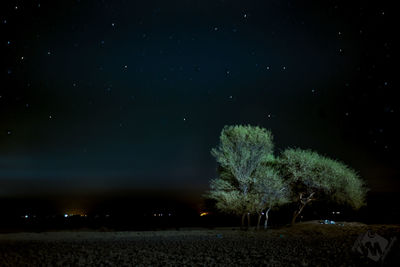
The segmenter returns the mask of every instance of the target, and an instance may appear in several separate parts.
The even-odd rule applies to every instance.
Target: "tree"
[[[292,149],[288,149],[283,152],[278,160],[281,172],[287,182],[290,186],[292,196],[292,200],[298,203],[298,209],[294,212],[292,220],[292,226],[307,204],[315,200],[324,196],[338,203],[345,204],[350,204],[353,208],[357,209],[364,205],[365,201],[366,189],[365,185],[356,172],[341,162],[322,156],[317,153],[310,150]]]
[[[250,227],[250,218],[249,214],[252,210],[251,202],[254,198],[252,190],[255,182],[254,174],[261,163],[267,161],[269,156],[273,153],[273,139],[272,135],[268,130],[258,127],[237,125],[239,126],[225,126],[222,131],[220,137],[220,142],[217,148],[212,149],[211,153],[216,159],[219,165],[220,177],[212,181],[211,186],[211,191],[209,195],[217,201],[217,205],[222,210],[231,210],[235,208],[237,213],[242,213],[242,227],[244,224],[244,218],[247,213],[248,224]],[[231,208],[224,208],[227,203],[233,204]],[[216,192],[219,190],[223,192]],[[233,201],[235,198],[237,202]]]
[[[253,194],[252,192],[253,200],[250,202],[253,203],[253,210],[258,214],[257,229],[261,228],[260,227],[260,222],[263,214],[265,214],[265,218],[264,229],[267,229],[269,215],[269,211],[273,208],[284,204],[290,202],[288,194],[288,187],[285,183],[281,175],[273,168],[267,164],[262,164],[255,172],[255,180]]]

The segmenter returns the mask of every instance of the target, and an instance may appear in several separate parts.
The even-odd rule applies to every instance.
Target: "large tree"
[[[217,148],[212,149],[211,154],[215,157],[220,169],[220,177],[212,181],[210,196],[214,195],[215,200],[222,202],[216,205],[226,205],[222,203],[229,203],[227,199],[236,197],[239,201],[232,207],[236,207],[238,212],[242,212],[242,226],[246,213],[250,225],[250,218],[249,214],[252,210],[251,200],[254,199],[252,195],[252,191],[256,180],[254,176],[256,171],[261,165],[261,163],[267,161],[273,152],[273,137],[270,131],[263,128],[251,126],[225,126],[221,132],[220,138],[220,142]],[[213,192],[221,188],[224,188],[221,193]],[[228,188],[228,183],[231,188]],[[238,202],[241,205],[237,206]]]
[[[306,205],[318,198],[326,197],[336,202],[343,204],[348,204],[357,209],[364,205],[365,201],[366,189],[365,185],[356,172],[341,162],[322,156],[315,152],[309,150],[293,149],[287,149],[281,155],[278,161],[279,168],[286,181],[290,185],[292,200],[298,203],[298,207],[295,211],[292,218],[292,224],[294,224],[297,218],[301,213]]]

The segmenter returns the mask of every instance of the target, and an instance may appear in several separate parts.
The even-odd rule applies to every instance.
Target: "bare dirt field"
[[[0,234],[0,266],[178,266],[286,266],[390,266],[395,265],[400,266],[400,251],[399,247],[400,225],[367,225],[356,223],[342,223],[334,225],[324,225],[314,221],[301,223],[293,227],[285,227],[263,231],[241,231],[237,229],[225,228],[208,230],[204,229],[186,229],[166,231],[128,232],[84,232],[80,231],[70,232],[19,233]],[[371,241],[372,246],[361,248],[365,253],[365,257],[358,251],[352,249],[358,239],[359,235],[370,230],[374,231],[379,235],[363,241]],[[388,245],[393,238],[397,238],[389,249]],[[375,262],[378,258],[382,259],[386,252],[383,262]]]

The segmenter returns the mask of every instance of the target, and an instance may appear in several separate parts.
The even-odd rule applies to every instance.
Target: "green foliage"
[[[288,184],[286,184],[281,175],[277,171],[266,164],[262,164],[254,173],[254,181],[252,193],[253,200],[250,202],[254,204],[253,205],[252,211],[257,212],[263,211],[268,208],[279,206],[284,204],[290,202],[289,195],[289,190]]]
[[[249,200],[248,196],[243,195],[238,189],[233,186],[229,182],[219,178],[211,180],[210,186],[210,190],[206,196],[208,198],[216,200],[216,207],[221,211],[226,213],[230,213],[238,215],[245,213],[249,210]]]
[[[272,134],[265,129],[257,127],[247,126],[225,126],[221,133],[219,146],[211,152],[219,164],[218,170],[219,178],[212,180],[210,185],[211,189],[207,196],[212,199],[216,200],[218,209],[224,212],[239,214],[250,212],[258,212],[268,207],[281,204],[288,201],[287,194],[287,189],[284,185],[281,177],[271,166],[275,159],[272,153],[273,149]]]
[[[251,176],[253,173],[263,161],[267,161],[273,150],[272,134],[264,128],[249,126],[240,126],[225,126],[222,131],[220,137],[220,145],[216,148],[212,149],[211,153],[220,165],[225,171],[226,179],[231,179],[231,182],[237,184],[239,190],[246,195],[250,188],[252,181]]]
[[[347,203],[357,209],[364,205],[366,190],[362,180],[361,180],[356,172],[344,164],[338,161],[322,156],[315,152],[309,150],[293,149],[288,149],[283,152],[278,160],[280,170],[291,187],[293,193],[292,197],[297,199],[300,192],[304,192],[308,193],[315,192],[320,195],[324,195],[339,203]]]
[[[224,126],[220,136],[220,142],[217,148],[212,149],[211,154],[215,157],[218,164],[218,178],[211,181],[210,190],[205,196],[216,201],[216,207],[223,212],[237,214],[256,213],[260,214],[264,210],[282,205],[293,201],[301,203],[300,208],[295,214],[294,221],[307,203],[313,200],[316,196],[321,199],[327,198],[336,202],[349,204],[355,208],[360,208],[365,203],[366,187],[356,172],[341,162],[322,156],[315,152],[309,150],[293,149],[287,149],[276,159],[273,154],[273,136],[268,130],[259,127],[245,126],[238,126]]]

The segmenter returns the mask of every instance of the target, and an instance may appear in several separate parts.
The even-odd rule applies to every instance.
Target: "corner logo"
[[[396,236],[389,241],[383,237],[369,230],[367,232],[360,235],[355,242],[352,249],[355,252],[357,252],[366,257],[367,257],[376,262],[380,261],[383,262],[393,244],[396,240]]]

